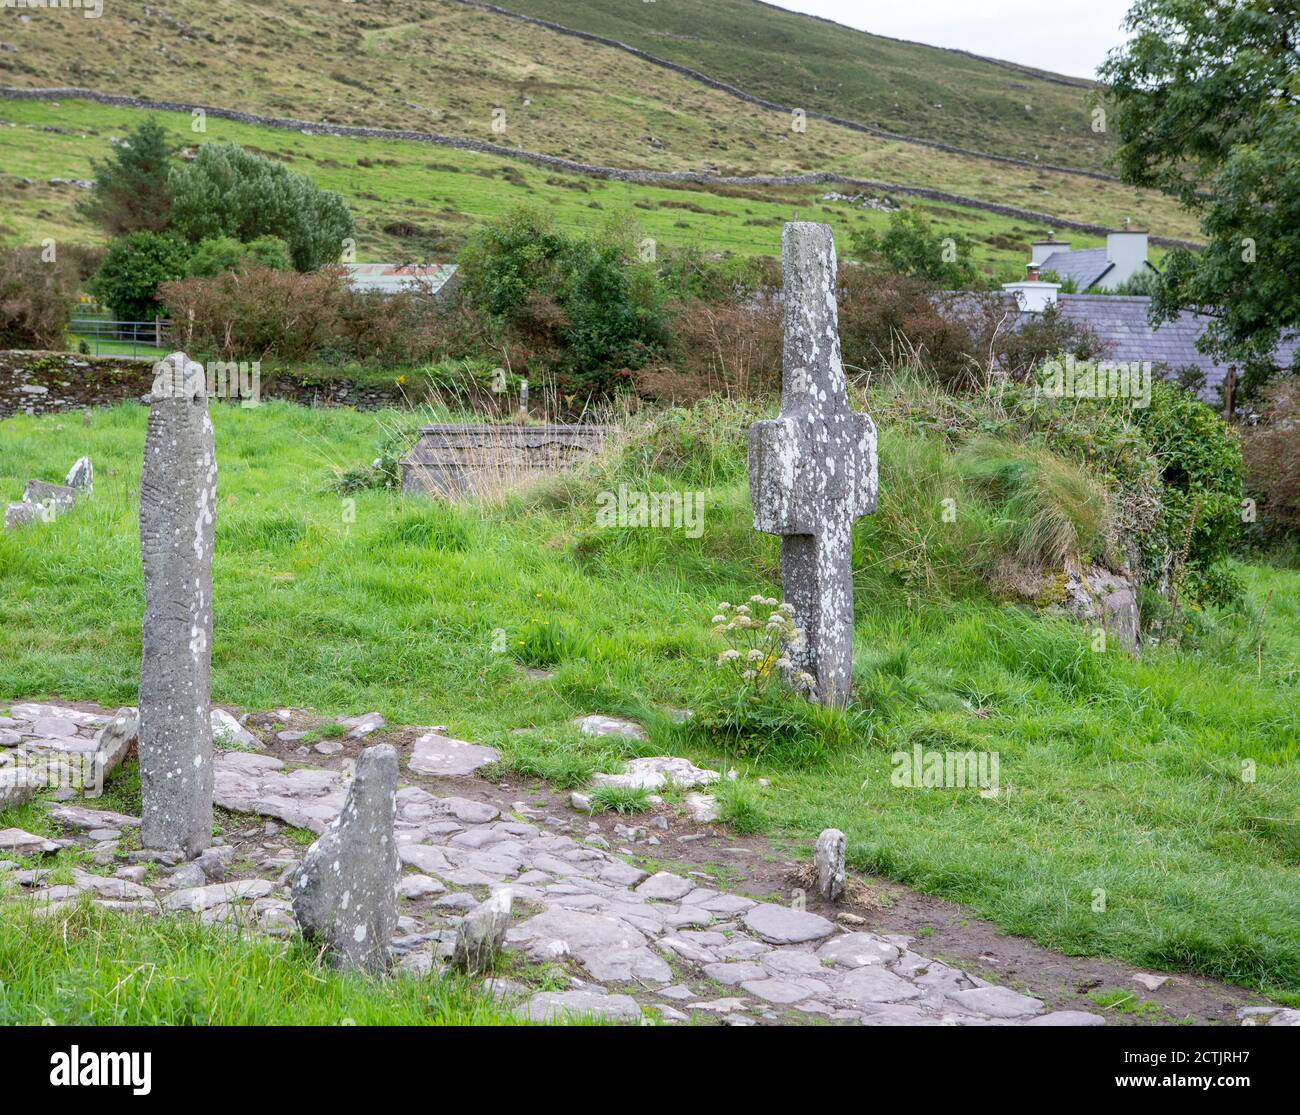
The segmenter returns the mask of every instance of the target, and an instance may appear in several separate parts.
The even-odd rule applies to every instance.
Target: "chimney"
[[[1040,274],[1039,270],[1039,266],[1037,262],[1032,262],[1026,266],[1026,281],[1031,282],[1038,282]]]
[[[1134,275],[1146,270],[1148,247],[1148,231],[1132,228],[1126,218],[1124,228],[1107,233],[1106,253],[1108,260],[1115,266],[1104,278],[1104,285],[1109,288],[1119,285]]]
[[[1026,281],[1003,284],[1003,290],[1014,295],[1022,311],[1029,313],[1041,313],[1047,308],[1056,304],[1061,284],[1039,281],[1036,277],[1037,271],[1030,264],[1032,277]]]
[[[1054,230],[1049,230],[1047,239],[1031,242],[1031,262],[1035,265],[1041,266],[1052,254],[1058,251],[1069,251],[1069,241],[1062,241],[1055,238]]]

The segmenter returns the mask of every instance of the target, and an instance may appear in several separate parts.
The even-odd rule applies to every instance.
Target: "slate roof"
[[[1048,256],[1040,266],[1040,272],[1054,271],[1062,280],[1073,279],[1079,291],[1085,291],[1112,269],[1114,265],[1109,259],[1105,248],[1094,248],[1069,251],[1057,251]]]
[[[1220,364],[1197,350],[1196,343],[1212,319],[1185,311],[1176,319],[1154,328],[1148,324],[1149,296],[1062,294],[1057,297],[1062,315],[1088,328],[1099,337],[1105,349],[1104,359],[1118,361],[1151,361],[1153,365],[1162,364],[1175,371],[1191,365],[1205,373],[1205,395],[1212,398],[1231,364]],[[1282,341],[1275,352],[1275,361],[1282,369],[1294,367],[1300,346],[1300,337],[1293,336]]]
[[[1208,316],[1186,312],[1154,329],[1148,322],[1150,297],[1095,294],[1059,294],[1057,301],[1062,316],[1090,330],[1102,344],[1101,360],[1150,362],[1175,373],[1191,365],[1201,370],[1206,378],[1201,396],[1212,403],[1218,400],[1218,391],[1232,362],[1219,363],[1198,351],[1195,344],[1211,320]],[[936,295],[936,305],[953,320],[975,318],[980,301],[990,296],[968,292],[948,291]],[[1300,370],[1300,334],[1284,338],[1275,351],[1274,359],[1278,368]],[[999,293],[996,297],[1013,313],[1017,303],[1012,295]],[[1019,318],[1028,320],[1037,316],[1021,312]]]

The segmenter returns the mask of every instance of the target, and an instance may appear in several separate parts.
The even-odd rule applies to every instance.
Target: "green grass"
[[[776,751],[754,759],[713,741],[696,723],[677,724],[664,712],[717,698],[710,617],[718,601],[779,593],[777,540],[752,532],[737,415],[676,413],[661,425],[662,440],[630,453],[621,473],[558,483],[492,507],[443,506],[386,492],[356,492],[355,515],[329,487],[332,466],[369,462],[387,416],[274,405],[213,411],[220,466],[212,698],[251,711],[292,705],[335,717],[378,709],[394,724],[448,724],[450,734],[501,748],[505,765],[573,787],[631,754],[675,753],[745,773],[746,789],[726,792],[727,817],[805,850],[825,826],[846,831],[851,865],[962,903],[1005,929],[1066,953],[1110,956],[1155,969],[1189,970],[1278,993],[1300,992],[1300,830],[1300,575],[1294,569],[1241,565],[1253,605],[1273,593],[1258,657],[1247,613],[1207,615],[1200,650],[1152,650],[1135,662],[1113,649],[1094,654],[1085,630],[991,601],[967,568],[987,516],[942,525],[938,495],[961,478],[907,431],[887,427],[881,439],[881,509],[856,530],[856,714],[830,725],[815,766]],[[145,410],[126,405],[92,417],[8,418],[0,444],[0,500],[17,498],[27,478],[59,479],[74,456],[89,452],[96,462],[96,498],[51,524],[0,534],[0,695],[91,699],[111,707],[135,701],[142,599],[136,515]],[[697,540],[669,530],[596,529],[593,485],[650,486],[649,469],[664,470],[657,483],[704,489],[705,531]],[[998,752],[1001,793],[894,787],[893,755],[920,746]],[[551,622],[575,633],[554,651],[551,680],[532,680],[494,633],[517,640]],[[643,717],[647,743],[578,736],[570,719],[595,712]]]
[[[8,911],[0,920],[0,1025],[504,1025],[516,1021],[509,1012],[464,979],[403,976],[380,980],[336,973],[320,962],[317,952],[299,940],[277,940],[250,934],[246,939],[236,927],[209,927],[189,917],[141,918],[116,914],[87,905],[55,917]]]

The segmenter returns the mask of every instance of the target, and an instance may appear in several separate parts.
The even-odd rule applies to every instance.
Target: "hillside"
[[[1114,225],[1128,215],[1160,235],[1194,238],[1196,224],[1167,198],[1108,182],[952,153],[878,137],[810,118],[805,134],[791,131],[789,114],[750,103],[630,54],[451,0],[391,0],[323,7],[298,0],[270,8],[236,0],[213,5],[194,0],[173,0],[164,10],[136,0],[119,0],[96,22],[50,18],[6,26],[6,50],[0,53],[0,84],[24,88],[80,86],[105,92],[226,107],[299,120],[406,129],[463,137],[591,163],[666,171],[691,170],[737,175],[831,171],[853,177],[923,187],[1097,225]],[[492,131],[493,111],[505,110],[505,133]],[[1082,91],[1043,81],[1058,97]],[[997,67],[968,59],[966,64],[1006,74]]]
[[[501,0],[499,7],[619,41],[780,104],[802,107],[897,133],[1007,156],[1105,172],[1110,146],[1109,135],[1091,131],[1090,82],[969,54],[870,34],[752,0],[675,0],[671,3],[640,4],[617,0]]]
[[[641,230],[666,248],[690,244],[741,255],[774,255],[783,223],[797,214],[832,223],[842,243],[856,227],[884,228],[887,213],[848,201],[826,199],[843,188],[812,186],[754,189],[727,186],[645,185],[554,172],[513,159],[411,142],[312,135],[210,118],[206,139],[233,141],[273,157],[345,197],[357,221],[360,260],[443,258],[460,247],[471,228],[520,204],[545,205],[561,228],[579,232],[608,214],[631,213]],[[150,114],[167,128],[178,147],[193,142],[189,115],[108,107],[82,101],[34,102],[0,101],[0,242],[35,244],[50,236],[59,242],[102,243],[103,233],[73,209],[85,193],[72,183],[92,176],[91,159],[105,157],[111,137],[124,135]],[[976,261],[988,268],[1020,266],[1038,225],[973,208],[901,198],[920,207],[940,228],[972,236]],[[1101,244],[1101,238],[1076,234],[1079,246]]]

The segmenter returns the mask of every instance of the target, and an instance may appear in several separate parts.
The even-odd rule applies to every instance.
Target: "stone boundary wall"
[[[399,140],[425,143],[515,159],[563,172],[640,184],[691,183],[709,186],[772,187],[830,184],[915,197],[972,208],[1054,228],[1106,235],[1110,228],[927,188],[850,177],[830,172],[797,175],[721,176],[689,171],[660,171],[619,168],[589,164],[462,137],[403,130],[314,122],[274,117],[194,103],[166,101],[103,93],[78,87],[35,89],[2,87],[0,96],[7,99],[52,101],[77,98],[104,105],[186,113],[201,109],[210,117],[308,134]],[[1151,235],[1150,242],[1158,246],[1200,249],[1197,242]]]
[[[621,50],[649,63],[675,72],[716,90],[757,106],[789,113],[799,106],[788,106],[761,98],[688,67],[654,55],[625,43],[515,12],[481,0],[458,0],[462,4],[535,25],[556,32]],[[1101,172],[1061,166],[1000,155],[893,132],[805,108],[806,118],[820,120],[873,136],[926,147],[950,153],[996,161],[1033,169],[1061,172],[1121,184],[1121,178]],[[1030,78],[1052,81],[1031,71],[1021,70],[1013,64],[997,63]],[[997,62],[968,52],[958,52],[985,62]],[[1073,82],[1055,79],[1058,84],[1074,85]],[[788,14],[797,14],[784,9],[776,9]]]
[[[110,406],[123,402],[137,402],[153,388],[153,359],[141,357],[109,357],[22,350],[0,350],[0,420],[19,413],[38,415]],[[407,398],[398,386],[360,385],[346,379],[314,379],[270,372],[261,379],[261,399],[292,401],[307,406],[352,406],[362,410],[406,405]]]

